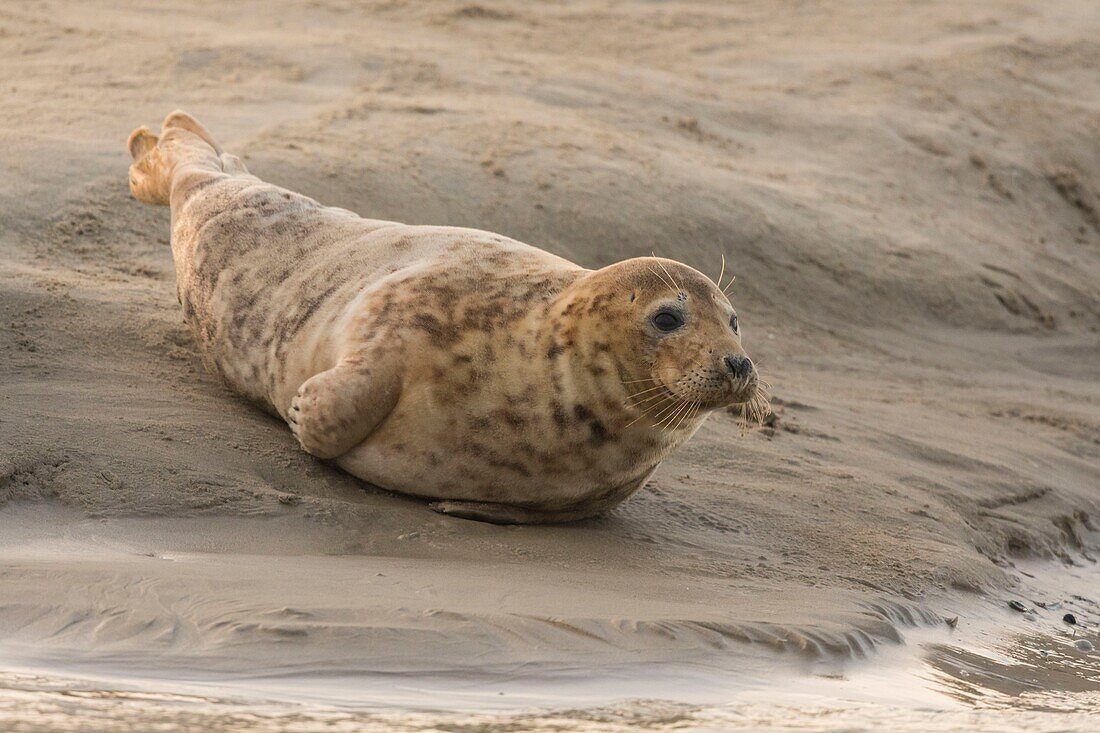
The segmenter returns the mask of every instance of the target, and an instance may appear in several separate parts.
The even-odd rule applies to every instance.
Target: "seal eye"
[[[684,322],[682,317],[676,312],[664,310],[666,311],[660,311],[652,317],[652,321],[657,328],[664,332],[670,332],[675,330],[682,326]]]
[[[736,334],[739,330],[738,319],[736,314],[732,314],[730,318],[730,327]]]

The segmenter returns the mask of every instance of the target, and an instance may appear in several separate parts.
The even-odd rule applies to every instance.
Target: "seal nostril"
[[[729,355],[724,358],[724,363],[728,372],[736,378],[741,379],[751,375],[753,368],[753,363],[748,357],[740,355]]]

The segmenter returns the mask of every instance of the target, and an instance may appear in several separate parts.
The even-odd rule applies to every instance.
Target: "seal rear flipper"
[[[177,109],[168,115],[162,123],[162,130],[166,132],[170,129],[175,128],[181,129],[193,134],[199,138],[211,148],[217,156],[221,156],[224,151],[203,124],[199,122],[196,118],[182,110]]]
[[[173,189],[182,179],[185,185],[227,172],[231,175],[248,174],[239,159],[224,153],[220,146],[200,122],[187,113],[178,110],[165,117],[159,137],[143,125],[131,133],[127,145],[132,158],[129,173],[130,188],[136,198],[146,204],[169,205]]]
[[[151,132],[148,127],[142,126],[133,131],[129,137],[127,145],[133,160],[129,170],[129,184],[134,197],[145,203],[167,206],[169,198],[169,182],[163,173],[164,161],[158,146],[159,137]]]
[[[396,372],[376,363],[365,364],[362,359],[342,359],[334,368],[315,375],[300,386],[286,413],[286,419],[292,431],[307,452],[320,458],[329,459],[342,455],[363,441],[385,418],[396,405],[400,391],[400,384]]]

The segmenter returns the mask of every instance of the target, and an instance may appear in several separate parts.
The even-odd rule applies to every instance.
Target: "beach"
[[[1100,643],[1095,566],[1100,540],[1100,10],[1094,2],[642,3],[62,2],[0,5],[0,520],[0,719],[7,730],[77,730],[88,715],[113,732],[156,718],[165,730],[389,729],[575,729],[797,727],[779,709],[825,709],[820,728],[879,724],[920,731],[913,710],[946,709],[943,730],[992,730],[1002,723],[1079,730],[1100,710],[1100,658],[1075,642]],[[127,134],[180,108],[195,115],[260,178],[375,219],[481,228],[519,239],[592,268],[655,252],[717,277],[724,257],[747,349],[772,387],[774,415],[747,430],[732,412],[717,413],[637,494],[604,517],[563,526],[503,527],[437,515],[422,502],[370,487],[301,451],[286,426],[234,395],[203,367],[176,298],[167,209],[140,205],[127,190]],[[970,655],[1043,675],[1032,687],[999,689],[1004,667],[985,675]],[[865,693],[876,679],[896,681],[882,699]],[[1072,629],[1061,618],[1070,608],[1083,623]]]

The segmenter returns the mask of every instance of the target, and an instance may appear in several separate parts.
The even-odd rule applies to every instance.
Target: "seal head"
[[[590,334],[585,340],[597,343],[607,341],[633,408],[637,413],[665,418],[656,422],[656,426],[673,429],[693,421],[685,416],[699,416],[722,407],[751,402],[757,397],[760,382],[755,365],[742,348],[742,331],[732,303],[710,278],[683,263],[651,256],[623,261],[592,273],[580,282],[595,306],[585,314],[597,316],[586,324],[586,330],[604,332]],[[677,417],[677,408],[669,405],[680,405],[683,409]]]

